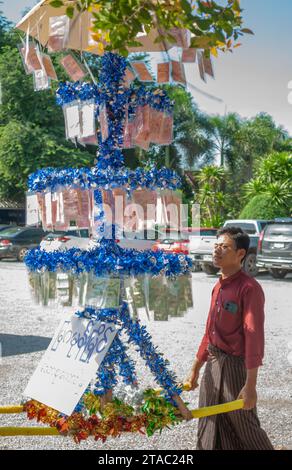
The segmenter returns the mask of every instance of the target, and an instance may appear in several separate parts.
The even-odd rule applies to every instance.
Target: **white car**
[[[166,232],[149,228],[144,230],[128,232],[124,232],[122,237],[117,241],[118,245],[122,248],[130,249],[143,250],[141,251],[147,250],[151,250],[158,240],[162,240],[166,238]]]
[[[93,240],[90,238],[88,229],[73,229],[75,230],[64,231],[60,231],[52,232],[46,235],[43,239],[40,244],[40,248],[45,251],[50,252],[57,250],[63,250],[73,248],[73,247],[78,248],[85,250],[91,249],[94,244]]]
[[[45,251],[50,252],[57,250],[63,250],[73,248],[73,247],[88,250],[94,248],[98,242],[96,239],[90,237],[88,229],[73,229],[75,230],[51,232],[44,237],[40,244],[40,248]],[[161,231],[152,229],[147,229],[147,231],[142,230],[134,232],[124,232],[122,238],[115,240],[121,248],[141,250],[151,250],[153,246],[157,241],[159,239],[164,239],[166,234]]]

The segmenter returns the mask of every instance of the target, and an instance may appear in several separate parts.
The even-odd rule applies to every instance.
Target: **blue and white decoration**
[[[155,189],[177,189],[181,184],[180,177],[168,168],[159,169],[155,165],[146,170],[139,168],[132,170],[125,168],[122,150],[123,140],[123,126],[126,108],[129,115],[134,115],[138,106],[149,105],[155,109],[171,114],[173,106],[165,91],[142,85],[138,87],[135,83],[128,88],[124,86],[123,79],[127,65],[126,59],[116,54],[106,53],[101,59],[101,66],[97,84],[81,83],[61,83],[57,92],[57,105],[64,106],[76,102],[94,101],[97,119],[102,107],[107,111],[107,129],[106,138],[98,129],[97,134],[98,147],[97,162],[95,168],[50,168],[40,169],[29,177],[28,184],[30,191],[38,193],[58,190],[65,187],[95,190],[95,201],[97,208],[94,217],[102,222],[103,214],[100,190],[110,190],[114,188],[124,188],[129,192],[138,188]],[[86,250],[75,248],[49,252],[38,248],[29,250],[25,258],[26,266],[31,273],[55,272],[64,272],[77,277],[84,273],[90,273],[96,276],[119,276],[123,284],[123,276],[149,275],[153,276],[164,275],[171,278],[190,272],[191,261],[186,255],[166,254],[162,252],[142,251],[121,248],[114,241],[103,238],[101,232],[93,235],[98,243],[92,249]],[[125,384],[136,384],[137,380],[134,362],[129,357],[121,338],[122,330],[128,335],[129,343],[135,346],[160,385],[164,389],[166,398],[171,401],[174,396],[180,395],[181,389],[177,384],[176,377],[168,368],[167,362],[152,344],[151,337],[143,326],[138,321],[131,318],[122,288],[119,308],[111,309],[106,308],[98,310],[90,307],[75,314],[80,317],[93,318],[115,323],[121,330],[114,340],[97,374],[93,390],[96,395],[103,395],[116,385],[118,372]],[[77,408],[82,407],[82,399]]]

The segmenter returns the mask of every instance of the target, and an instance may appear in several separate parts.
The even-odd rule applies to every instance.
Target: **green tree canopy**
[[[0,76],[2,95],[2,101],[0,108],[0,196],[17,200],[23,199],[28,175],[37,169],[47,166],[79,166],[92,164],[94,159],[94,150],[78,149],[64,138],[64,120],[62,110],[55,104],[55,91],[58,83],[53,84],[52,90],[36,93],[33,89],[32,77],[25,74],[20,55],[16,46],[20,41],[19,34],[9,28],[9,24],[0,15]],[[57,60],[53,59],[60,78],[65,78]]]
[[[275,203],[271,195],[267,194],[259,194],[253,197],[247,204],[241,212],[239,216],[240,219],[262,219],[271,220],[277,217],[285,217],[290,216],[289,212],[285,206],[281,205]]]
[[[115,50],[122,54],[127,55],[127,47],[140,45],[137,35],[145,31],[149,33],[154,26],[159,32],[158,41],[175,42],[173,28],[188,29],[192,34],[191,46],[197,48],[204,49],[207,53],[216,55],[218,49],[225,51],[231,50],[241,44],[237,42],[238,38],[246,33],[253,34],[249,29],[242,27],[242,11],[238,0],[227,0],[219,2],[212,0],[203,1],[197,0],[191,2],[187,0],[111,0],[72,0],[66,10],[68,16],[73,18],[75,11],[91,10],[94,16],[93,37],[99,44],[101,50]],[[66,5],[66,0],[51,0],[51,5],[57,8]]]

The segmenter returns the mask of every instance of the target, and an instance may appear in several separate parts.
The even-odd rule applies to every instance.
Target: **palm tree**
[[[198,201],[201,207],[201,218],[205,226],[212,226],[219,227],[223,221],[224,215],[224,210],[227,204],[227,194],[222,190],[224,184],[228,178],[228,174],[224,168],[215,166],[206,166],[200,170],[197,176],[199,188],[198,195]]]
[[[203,184],[208,183],[214,188],[218,188],[224,180],[225,176],[226,176],[226,172],[223,167],[210,166],[203,167],[198,175],[198,179],[199,183]]]
[[[280,153],[275,152],[260,161],[257,171],[257,176],[244,185],[243,189],[245,198],[250,199],[261,194],[266,195],[272,204],[283,207],[287,207],[289,209],[292,203],[292,193],[291,189],[292,183],[292,155],[284,152]]]
[[[232,166],[233,156],[233,142],[242,122],[236,113],[231,113],[224,116],[210,116],[206,125],[206,130],[208,138],[210,141],[210,147],[207,151],[214,161],[216,157],[219,156],[221,168],[228,165],[228,164]]]
[[[241,169],[243,180],[247,181],[251,179],[256,168],[261,162],[262,158],[272,152],[278,147],[283,147],[284,143],[287,139],[287,134],[282,127],[277,127],[271,116],[265,113],[261,113],[251,119],[242,121],[242,123],[235,137],[233,148],[234,155],[236,155],[237,162],[237,166]]]
[[[289,180],[292,181],[292,155],[284,152],[279,153],[275,152],[269,155],[261,161],[259,169],[259,176],[261,180],[270,182],[282,180],[281,181]]]

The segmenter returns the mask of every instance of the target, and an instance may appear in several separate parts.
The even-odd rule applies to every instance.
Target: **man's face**
[[[235,241],[226,234],[219,236],[216,242],[213,249],[213,264],[217,267],[224,268],[240,266],[241,265],[241,261],[245,254],[245,249],[236,249]]]

